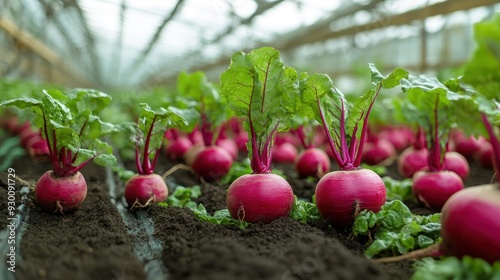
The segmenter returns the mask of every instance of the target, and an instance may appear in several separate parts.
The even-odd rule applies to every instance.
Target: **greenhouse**
[[[0,279],[94,280],[261,279],[265,280],[366,279],[500,279],[500,39],[500,3],[492,0],[336,0],[330,1],[306,0],[0,0],[0,256]]]

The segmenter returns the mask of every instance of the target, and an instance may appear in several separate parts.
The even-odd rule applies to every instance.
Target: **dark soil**
[[[322,222],[304,224],[288,218],[279,219],[269,224],[255,224],[244,230],[234,227],[215,225],[199,221],[190,210],[182,208],[154,206],[141,212],[151,217],[154,224],[154,237],[161,241],[163,248],[161,256],[155,256],[168,270],[168,279],[408,279],[414,272],[410,261],[390,264],[375,264],[363,256],[364,245],[354,237],[345,232],[338,232]],[[90,164],[83,171],[88,183],[87,199],[78,211],[62,215],[43,212],[31,199],[28,205],[28,218],[26,230],[20,245],[19,259],[16,264],[15,279],[90,279],[94,280],[125,279],[162,279],[146,275],[143,262],[133,251],[138,238],[131,235],[115,205],[111,202],[104,169]],[[210,212],[225,208],[225,192],[228,186],[219,186],[215,184],[203,184],[188,171],[180,170],[171,175],[169,180],[183,186],[201,185],[203,195],[197,200]],[[34,162],[27,157],[15,162],[16,175],[34,186],[35,181],[50,167],[47,161]],[[315,180],[297,178],[292,166],[282,164],[274,167],[283,170],[298,197],[310,199],[314,192]],[[471,176],[466,182],[467,186],[490,182],[494,171],[481,168],[471,162]],[[6,189],[5,184],[1,184],[0,195],[2,208],[0,212],[0,225],[4,228],[6,224]],[[161,174],[177,163],[159,161],[156,171]],[[413,212],[420,214],[433,212],[418,205],[409,205]],[[399,178],[395,166],[389,166],[388,175]]]

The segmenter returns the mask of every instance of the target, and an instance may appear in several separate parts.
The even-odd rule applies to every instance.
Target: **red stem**
[[[494,132],[493,128],[491,124],[487,118],[486,114],[482,113],[481,114],[482,120],[484,124],[489,136],[493,151],[493,161],[495,169],[497,182],[500,183],[500,176],[499,172],[500,166],[500,143]]]
[[[52,150],[52,146],[48,135],[46,119],[45,116],[44,111],[42,108],[42,113],[44,124],[44,132],[47,144],[49,148],[49,155],[51,159],[52,161],[53,159],[54,152]]]
[[[430,124],[431,132],[430,130],[431,140],[431,147],[429,150],[429,171],[439,171],[443,170],[443,165],[441,159],[441,153],[442,149],[441,149],[439,136],[438,129],[439,131],[438,116],[438,112],[439,94],[436,98],[434,110],[433,109],[434,117],[434,128]]]
[[[312,143],[309,143],[309,145],[306,141],[306,137],[304,132],[304,128],[301,124],[295,131],[295,133],[297,137],[301,143],[304,148],[304,149],[308,149],[313,147]]]
[[[151,163],[149,157],[149,148],[151,136],[156,119],[157,116],[155,115],[153,119],[147,134],[146,139],[145,145],[144,147],[142,169],[147,174],[151,174]]]
[[[136,167],[138,171],[139,174],[144,174],[141,164],[140,155],[140,151],[138,146],[136,144],[135,153],[135,159]]]
[[[333,153],[335,160],[340,169],[343,165],[341,161],[341,158],[336,148],[335,149],[335,144],[332,138],[328,128],[326,124],[326,120],[323,113],[319,99],[318,95],[316,93],[316,99],[320,116],[322,121],[322,125],[325,133],[326,134],[329,145]]]
[[[364,146],[365,141],[365,137],[368,127],[368,119],[373,106],[375,101],[379,94],[382,88],[383,87],[380,83],[376,89],[375,95],[369,107],[364,116],[364,121],[360,138],[359,142],[360,142],[356,152],[356,158],[353,165],[356,167],[359,167],[361,163],[362,153]]]

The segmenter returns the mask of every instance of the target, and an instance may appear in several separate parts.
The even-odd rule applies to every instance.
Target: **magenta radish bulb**
[[[287,142],[277,145],[275,144],[272,149],[272,161],[276,163],[294,163],[297,157],[298,153],[296,146],[291,143]]]
[[[375,212],[379,211],[386,200],[386,193],[385,186],[379,175],[372,171],[360,167],[365,143],[368,138],[368,119],[375,101],[381,90],[391,88],[399,85],[401,79],[407,76],[408,72],[400,68],[395,70],[389,75],[385,77],[377,70],[373,64],[369,64],[372,80],[375,88],[369,90],[352,104],[348,103],[344,96],[333,84],[330,78],[325,74],[314,74],[303,79],[301,101],[310,108],[316,121],[321,124],[325,134],[334,159],[340,170],[328,173],[322,177],[316,185],[315,196],[317,208],[323,218],[336,228],[342,228],[352,226],[356,217],[362,210],[367,209]]]
[[[386,200],[386,188],[380,176],[368,169],[358,169],[360,170],[340,171],[334,171],[327,174],[321,178],[316,187],[315,195],[316,197],[316,204],[322,217],[335,227],[340,228],[351,226],[354,221],[356,214],[365,209],[375,212],[379,212]]]
[[[268,223],[281,217],[286,217],[290,215],[293,206],[294,196],[291,186],[287,181],[278,175],[274,174],[248,174],[240,177],[231,184],[227,192],[226,199],[226,204],[231,216],[237,219],[253,223],[259,222]]]
[[[446,170],[455,172],[456,174],[460,176],[463,181],[465,181],[470,173],[470,169],[469,164],[466,158],[461,154],[457,152],[447,152],[445,153],[444,162],[444,169]]]
[[[455,193],[463,189],[464,187],[462,179],[455,172],[449,171],[437,171],[433,172],[427,171],[418,171],[413,178],[413,192],[416,197],[429,208],[440,211],[447,200]]]
[[[227,174],[233,162],[233,158],[228,151],[218,146],[210,146],[205,148],[198,152],[191,166],[196,173],[206,181],[210,182],[218,180]]]
[[[245,123],[244,128],[248,135],[248,153],[252,174],[242,175],[231,184],[226,195],[226,203],[230,213],[233,218],[253,223],[258,222],[269,223],[279,218],[289,216],[294,202],[293,192],[289,183],[281,177],[272,173],[272,148],[278,131],[286,132],[289,128],[291,119],[297,112],[297,99],[299,88],[298,73],[293,69],[284,65],[277,50],[269,47],[252,50],[250,53],[238,52],[232,55],[230,66],[221,76],[221,93],[237,117],[241,117]]]
[[[224,149],[230,154],[234,161],[235,160],[238,158],[239,150],[237,143],[232,139],[228,138],[227,138],[223,139],[217,139],[216,144],[218,146]]]
[[[304,150],[299,153],[296,159],[295,164],[295,168],[299,176],[303,178],[310,177],[322,177],[326,173],[330,171],[331,164],[328,155],[323,151],[317,148],[310,148]]]
[[[190,149],[193,145],[193,143],[186,137],[178,137],[177,139],[173,140],[172,141],[167,147],[165,152],[168,157],[172,160],[182,160],[186,151]]]
[[[35,198],[40,207],[49,212],[56,213],[56,212],[65,213],[73,211],[79,208],[86,198],[87,190],[87,185],[85,180],[81,173],[77,172],[71,176],[59,177],[55,176],[54,171],[48,171],[42,175],[37,182],[35,188]]]
[[[473,159],[482,167],[485,168],[492,168],[493,166],[493,150],[492,146],[489,142],[487,143],[486,143],[482,146],[479,149],[474,155]]]
[[[128,205],[131,208],[142,208],[151,203],[155,203],[165,201],[168,196],[168,189],[166,184],[164,180],[161,176],[157,174],[153,174],[143,175],[136,174],[127,181],[126,184],[124,195]]]
[[[442,212],[442,225],[441,236],[443,239],[443,250],[448,255],[452,255],[457,257],[470,256],[483,259],[490,263],[500,261],[500,188],[498,184],[488,185],[470,187],[456,193],[450,197],[443,207]]]
[[[367,142],[364,147],[363,152],[362,158],[362,162],[371,165],[379,165],[386,166],[391,164],[394,160],[396,158],[397,152],[393,144],[389,141],[383,138],[380,138],[372,142]]]
[[[428,150],[425,148],[420,149],[416,149],[413,147],[409,147],[402,152],[398,158],[397,162],[398,170],[399,174],[406,178],[412,178],[415,172],[426,168],[428,163]]]

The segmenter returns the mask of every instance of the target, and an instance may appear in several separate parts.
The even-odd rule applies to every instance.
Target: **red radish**
[[[304,149],[300,152],[295,160],[295,169],[299,177],[303,178],[312,177],[321,178],[324,174],[330,170],[331,164],[329,156],[322,150],[314,147],[317,133],[316,126],[310,122],[304,121],[302,125],[301,123],[297,128],[293,130],[297,138],[300,142]]]
[[[193,163],[198,153],[204,149],[205,149],[205,146],[203,144],[199,143],[197,144],[195,144],[189,148],[186,152],[183,157],[184,161],[187,165],[192,166]]]
[[[428,150],[425,148],[420,149],[416,149],[413,147],[409,147],[402,152],[399,157],[397,162],[399,174],[406,178],[413,178],[414,173],[427,167],[428,161]]]
[[[488,142],[484,137],[465,136],[462,131],[457,131],[453,134],[454,136],[454,151],[458,152],[468,159],[472,159],[474,155],[481,146]]]
[[[300,152],[296,159],[295,163],[295,167],[299,177],[305,178],[310,176],[322,178],[321,177],[330,170],[331,165],[330,160],[327,154],[323,151],[317,148],[309,148]]]
[[[40,137],[35,137],[37,138],[32,138],[27,144],[27,150],[28,154],[32,157],[43,156],[50,156],[50,151],[46,140]]]
[[[183,159],[185,154],[193,145],[191,141],[186,137],[179,136],[177,139],[170,141],[172,142],[167,145],[165,152],[170,159],[173,160],[181,160]]]
[[[449,171],[436,171],[432,172],[426,171],[417,171],[413,177],[413,192],[415,196],[429,208],[440,211],[444,204],[450,196],[463,188],[463,183],[461,178],[455,172]]]
[[[238,146],[234,140],[228,138],[222,139],[221,140],[220,138],[216,140],[216,145],[222,148],[228,152],[235,161],[238,158],[239,150]]]
[[[315,195],[316,199],[316,204],[321,215],[329,222],[336,227],[341,228],[352,225],[355,214],[364,209],[375,212],[379,212],[386,199],[386,189],[384,183],[378,174],[368,169],[357,169],[359,170],[341,171],[335,171],[327,174],[321,178],[316,187]]]
[[[410,130],[406,127],[385,127],[378,135],[378,139],[384,139],[390,142],[396,150],[397,152],[401,152],[407,148],[411,145],[412,138],[412,134]]]
[[[93,160],[97,164],[107,166],[115,164],[116,160],[109,145],[98,138],[104,134],[102,127],[112,128],[113,124],[102,122],[97,115],[108,105],[112,98],[99,91],[78,89],[64,94],[57,90],[43,91],[43,97],[39,100],[32,98],[21,98],[2,101],[1,106],[15,106],[22,109],[27,108],[32,109],[36,116],[34,121],[42,133],[45,139],[34,137],[25,141],[31,156],[47,153],[50,158],[52,169],[40,177],[35,186],[35,198],[40,207],[53,213],[58,212],[62,213],[76,210],[83,202],[86,196],[87,190],[85,179],[79,171],[88,163]],[[23,125],[24,135],[31,133],[31,124],[28,122]]]
[[[163,178],[159,175],[154,173],[154,171],[161,149],[162,144],[167,130],[166,126],[170,124],[178,125],[187,124],[186,120],[179,115],[180,109],[169,107],[170,111],[162,107],[157,110],[152,110],[149,105],[145,103],[141,103],[141,111],[137,122],[139,127],[136,137],[135,158],[136,166],[138,173],[129,179],[125,185],[124,195],[130,210],[147,207],[152,204],[163,201],[168,197],[168,188]]]
[[[20,140],[20,144],[23,148],[27,148],[28,142],[30,142],[31,139],[36,138],[40,138],[41,136],[40,132],[39,131],[35,131],[32,127],[25,127],[19,134]]]
[[[196,173],[206,181],[216,181],[223,177],[223,176],[227,174],[233,162],[233,159],[229,152],[221,147],[217,146],[208,146],[199,151],[196,156],[191,166]]]
[[[316,187],[315,197],[317,207],[321,216],[337,229],[351,226],[360,210],[369,209],[377,213],[386,201],[385,185],[379,175],[370,170],[360,168],[364,144],[367,139],[368,127],[368,118],[376,98],[382,89],[395,87],[409,73],[402,69],[397,69],[386,78],[371,64],[369,66],[372,74],[372,83],[376,85],[374,90],[370,90],[358,98],[353,106],[346,101],[342,93],[335,88],[330,78],[324,74],[315,74],[307,77],[303,80],[301,101],[312,109],[315,119],[322,125],[337,164],[341,170],[328,173],[320,179]]]
[[[444,158],[443,166],[444,170],[452,171],[459,175],[463,181],[465,181],[470,173],[470,169],[469,164],[467,160],[464,156],[457,152],[446,152]]]
[[[371,165],[379,165],[386,166],[391,164],[395,159],[397,155],[397,151],[391,142],[382,138],[379,138],[370,142],[366,142],[363,149],[362,162]]]
[[[500,218],[500,185],[496,184],[485,185],[470,187],[460,191],[451,196],[445,204],[442,210],[442,228],[441,235],[443,239],[443,251],[448,255],[452,255],[460,258],[466,255],[483,259],[490,263],[500,260]]]
[[[73,211],[79,208],[86,198],[87,190],[87,185],[85,180],[81,173],[77,172],[72,175],[64,177],[59,177],[55,175],[53,171],[46,171],[37,182],[35,188],[35,199],[42,208],[50,212],[56,212],[65,213]]]
[[[237,116],[245,118],[245,127],[250,142],[249,149],[250,164],[253,174],[244,175],[237,179],[229,186],[226,196],[226,205],[233,218],[251,222],[261,222],[268,223],[278,218],[289,216],[293,208],[294,198],[292,188],[286,180],[279,176],[272,173],[272,153],[273,141],[278,131],[288,129],[290,120],[295,113],[299,86],[297,73],[294,69],[284,66],[277,50],[269,47],[254,50],[247,54],[240,52],[236,53],[232,56],[230,66],[221,76],[221,93]]]
[[[296,146],[291,143],[287,142],[285,142],[279,145],[275,144],[272,148],[272,161],[276,163],[294,163],[295,159],[297,158],[298,152]]]
[[[486,168],[492,168],[493,166],[493,150],[492,145],[488,142],[481,146],[478,151],[474,154],[474,159],[481,167]]]
[[[248,174],[240,177],[233,182],[228,190],[226,197],[226,205],[230,212],[232,217],[252,223],[261,222],[268,223],[278,218],[288,216],[290,212],[294,199],[293,191],[289,183],[284,179],[278,175],[274,174]]]
[[[166,200],[168,196],[168,189],[166,184],[164,180],[160,175],[154,173],[145,175],[136,174],[127,181],[125,190],[124,195],[128,204],[130,208],[143,207],[152,203],[160,202]]]
[[[249,139],[248,140],[248,135],[245,131],[242,132],[235,135],[234,140],[238,146],[239,150],[243,152],[248,152],[247,143]]]

